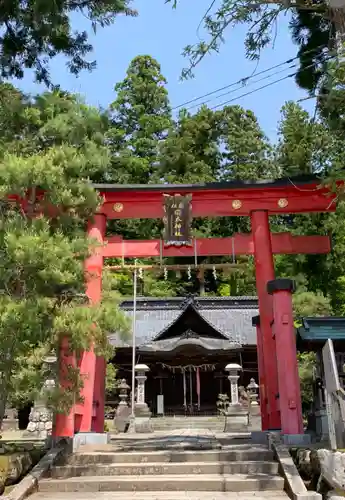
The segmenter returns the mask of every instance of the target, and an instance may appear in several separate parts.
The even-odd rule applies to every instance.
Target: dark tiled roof
[[[258,315],[258,303],[256,297],[200,297],[194,298],[166,298],[162,299],[139,297],[137,301],[136,324],[136,345],[139,347],[149,343],[163,331],[173,324],[187,306],[192,303],[200,315],[216,329],[221,332],[232,342],[243,345],[256,345],[256,331],[252,324],[252,317]],[[129,317],[133,319],[133,300],[125,300],[120,306]],[[131,346],[130,338],[127,342],[120,341],[117,334],[111,334],[110,341],[114,346]]]
[[[301,339],[305,341],[325,342],[327,339],[338,340],[345,340],[345,317],[307,317],[302,319],[302,326],[298,328],[298,333]]]

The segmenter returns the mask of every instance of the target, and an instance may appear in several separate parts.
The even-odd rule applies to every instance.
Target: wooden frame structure
[[[260,315],[256,321],[259,377],[261,396],[262,430],[280,429],[286,434],[297,434],[303,432],[295,345],[293,341],[294,334],[291,296],[293,285],[275,279],[273,254],[305,254],[328,253],[331,248],[328,236],[294,236],[285,233],[270,234],[269,215],[294,214],[308,212],[330,212],[335,210],[336,197],[314,177],[301,177],[292,179],[280,179],[275,181],[214,183],[201,185],[95,185],[103,200],[100,210],[89,223],[88,235],[99,242],[100,246],[85,263],[87,277],[87,293],[91,302],[101,301],[103,260],[108,257],[131,258],[180,256],[237,255],[253,255],[255,260],[257,291]],[[191,195],[193,217],[246,216],[251,218],[252,234],[238,235],[228,238],[194,240],[193,245],[164,248],[160,240],[144,241],[125,241],[119,236],[106,237],[106,219],[164,218],[163,197],[168,194]],[[53,434],[57,437],[72,436],[77,432],[104,432],[105,375],[106,363],[91,350],[83,354],[80,364],[80,371],[86,377],[82,392],[83,404],[74,405],[69,415],[57,415]],[[66,363],[72,364],[76,362],[66,348],[68,344],[66,339],[62,342],[60,356],[60,370],[63,375]],[[283,345],[285,350],[283,359],[277,360],[277,350],[276,341],[279,337],[281,342],[278,351],[281,359]],[[290,386],[282,383],[291,373]]]

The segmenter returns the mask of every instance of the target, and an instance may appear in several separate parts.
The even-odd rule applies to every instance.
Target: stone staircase
[[[221,500],[237,498],[248,499],[253,498],[257,500],[269,498],[272,500],[288,498],[283,490],[284,480],[278,473],[278,464],[274,461],[272,452],[262,446],[255,446],[248,442],[229,439],[215,445],[215,440],[201,437],[186,439],[186,435],[180,436],[176,435],[163,438],[147,437],[119,440],[109,445],[94,447],[84,447],[81,451],[70,456],[67,462],[54,466],[49,477],[39,482],[39,490],[29,500],[68,500],[72,498],[76,500],[86,500],[91,498],[109,500]]]
[[[218,432],[223,432],[224,428],[224,417],[220,416],[213,416],[209,417],[199,416],[180,416],[176,417],[174,416],[170,417],[166,416],[164,417],[151,418],[151,422],[155,431],[168,431],[172,430],[185,429],[186,427],[190,429],[207,429],[211,431]]]

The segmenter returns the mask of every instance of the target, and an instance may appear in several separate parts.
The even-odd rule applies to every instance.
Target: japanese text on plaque
[[[185,196],[177,194],[171,196],[165,194],[163,207],[164,213],[163,221],[164,223],[164,242],[166,246],[192,246],[191,227],[191,222],[192,218],[191,209],[191,203],[192,195],[187,195]]]

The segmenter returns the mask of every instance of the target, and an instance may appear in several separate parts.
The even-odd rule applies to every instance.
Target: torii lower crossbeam
[[[193,245],[189,247],[177,247],[175,246],[165,247],[162,240],[125,240],[120,237],[111,237],[106,240],[105,245],[102,250],[103,257],[132,258],[165,257],[187,257],[210,256],[227,256],[254,255],[254,242],[251,234],[237,234],[232,237],[222,238],[203,238],[194,240]],[[331,250],[331,246],[329,236],[294,236],[289,233],[277,233],[271,235],[272,243],[272,250],[273,254],[328,254]]]

